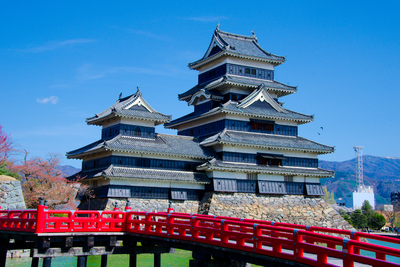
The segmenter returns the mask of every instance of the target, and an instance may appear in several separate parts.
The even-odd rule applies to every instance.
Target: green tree
[[[374,211],[371,205],[368,200],[365,200],[362,205],[362,208],[361,209],[363,214],[368,218],[374,215],[375,212]]]
[[[365,228],[368,226],[368,222],[367,218],[362,212],[360,209],[358,209],[353,212],[352,212],[350,217],[351,219],[352,225],[357,229]]]
[[[386,223],[386,220],[384,216],[376,212],[375,212],[368,221],[368,226],[372,229],[376,230],[380,230]]]
[[[2,163],[4,164],[0,165],[0,175],[4,175],[16,178],[19,178],[19,175],[17,173],[10,171],[8,167],[6,166],[8,165],[12,165],[12,163]]]
[[[334,193],[328,191],[326,186],[323,186],[324,196],[322,198],[329,204],[334,204],[337,202],[334,199]]]

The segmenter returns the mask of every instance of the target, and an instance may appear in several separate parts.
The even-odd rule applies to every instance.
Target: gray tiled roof
[[[67,153],[67,158],[79,158],[83,155],[98,150],[105,150],[120,151],[153,154],[175,156],[190,158],[195,158],[206,159],[213,156],[215,154],[211,149],[200,147],[198,140],[192,137],[161,134],[156,134],[154,139],[119,135],[107,141],[98,141],[87,146]]]
[[[67,158],[76,158],[76,156],[81,154],[83,153],[87,153],[95,151],[100,149],[104,147],[105,142],[103,140],[99,140],[90,144],[75,150],[67,152],[66,154]]]
[[[221,31],[218,27],[214,32],[212,40],[210,46],[214,46],[214,39],[221,47],[222,51],[215,55],[208,56],[205,54],[202,59],[189,64],[189,68],[190,67],[194,66],[214,56],[218,57],[218,54],[228,54],[234,55],[262,59],[273,62],[277,65],[283,63],[286,57],[278,56],[268,52],[261,48],[255,35],[251,36],[247,36],[239,35]]]
[[[187,120],[194,119],[192,118],[200,117],[202,114],[197,113],[193,112],[191,113],[190,113],[184,116],[177,119],[173,120],[169,123],[165,123],[164,126],[167,128],[169,128],[169,125],[172,125],[176,123],[183,122]],[[211,110],[215,110],[218,108],[215,108]]]
[[[208,93],[215,94],[220,94],[212,90],[217,88],[226,84],[235,84],[243,86],[247,86],[256,88],[262,84],[264,84],[267,90],[272,90],[280,92],[279,97],[294,93],[297,91],[297,87],[293,86],[286,85],[282,83],[275,81],[256,79],[258,78],[247,77],[227,74],[215,80],[201,85],[197,85],[187,91],[177,96],[181,100],[185,99],[187,102],[191,96],[197,92],[202,89],[206,89]]]
[[[199,119],[207,116],[211,116],[220,113],[227,113],[236,114],[253,118],[280,119],[291,121],[295,121],[301,123],[305,123],[313,121],[313,116],[303,114],[299,113],[286,109],[285,108],[286,113],[279,112],[270,106],[268,103],[264,102],[257,101],[251,105],[245,108],[238,108],[238,103],[233,101],[229,101],[224,104],[211,110],[201,114],[194,113],[194,112],[177,119],[165,124],[165,127],[172,128],[178,124],[199,118]]]
[[[293,167],[275,166],[260,165],[250,164],[246,164],[230,162],[224,162],[220,160],[213,159],[197,167],[198,170],[215,170],[238,171],[246,171],[264,173],[277,173],[285,175],[301,175],[319,177],[333,177],[334,175],[333,171],[326,170],[318,168]]]
[[[103,111],[95,115],[94,117],[88,118],[86,120],[88,124],[98,124],[103,120],[107,118],[116,116],[134,118],[142,119],[147,120],[154,121],[158,124],[168,122],[171,118],[171,116],[160,113],[151,108],[148,104],[142,97],[140,90],[139,90],[134,94],[124,98],[118,99],[117,102],[110,107]],[[145,105],[135,105],[131,107],[128,106],[139,98],[141,98]],[[143,106],[146,105],[150,108],[150,111]]]
[[[178,171],[159,169],[142,168],[122,167],[110,165],[107,169],[103,170],[92,171],[86,172],[81,172],[78,174],[86,179],[99,177],[116,178],[122,179],[137,180],[167,181],[170,182],[182,182],[189,183],[206,184],[210,182],[206,174],[200,172]]]
[[[223,105],[222,110],[227,112],[231,112],[239,114],[245,114],[249,116],[268,118],[272,118],[270,119],[276,118],[289,120],[298,121],[309,122],[313,120],[313,116],[303,114],[292,111],[285,109],[287,113],[278,112],[267,103],[258,101],[253,104],[245,108],[238,108],[236,102],[229,102]]]
[[[244,146],[257,146],[275,148],[285,149],[289,150],[308,151],[313,151],[321,153],[330,153],[334,152],[334,147],[328,146],[297,136],[274,135],[272,134],[256,133],[239,131],[229,130],[225,130],[222,132],[207,138],[200,143],[203,146],[208,146],[212,145],[216,143],[225,143],[240,144]]]

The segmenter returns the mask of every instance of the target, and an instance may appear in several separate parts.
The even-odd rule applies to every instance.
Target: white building
[[[361,209],[362,205],[363,205],[364,201],[368,201],[374,210],[375,210],[375,201],[373,187],[367,186],[366,186],[364,190],[360,190],[359,192],[352,192],[351,194],[347,194],[345,198],[345,206],[349,208],[357,209]]]

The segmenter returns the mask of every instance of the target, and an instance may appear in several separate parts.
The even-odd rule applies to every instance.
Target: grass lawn
[[[191,251],[179,250],[177,249],[174,254],[166,253],[161,255],[161,265],[164,266],[185,267],[189,265],[189,261],[192,257]],[[116,267],[129,266],[129,256],[125,255],[112,255],[108,257],[107,266],[112,267]],[[137,265],[141,267],[154,267],[154,254],[141,254],[137,256]],[[100,266],[101,258],[100,256],[89,256],[87,266],[90,267]]]
[[[176,249],[175,253],[171,254],[167,253],[161,255],[161,266],[183,267],[187,267],[189,265],[189,261],[192,257],[191,251],[182,250]],[[118,267],[129,266],[129,255],[109,255],[107,265],[109,267]],[[52,260],[52,267],[77,267],[77,257],[57,257]],[[153,267],[154,258],[153,254],[141,254],[137,256],[137,265],[141,267]],[[17,259],[7,259],[7,267],[31,267],[31,258],[19,258]],[[96,267],[100,266],[101,260],[101,256],[89,256],[87,264],[88,267]],[[38,266],[42,266],[42,261],[41,259]],[[256,264],[251,266],[257,266]]]

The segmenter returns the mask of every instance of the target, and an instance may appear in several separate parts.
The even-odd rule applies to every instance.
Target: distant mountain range
[[[390,204],[390,193],[396,191],[400,191],[400,158],[394,158],[370,156],[363,156],[364,185],[369,186],[373,186],[375,195],[375,200],[377,205],[384,204]],[[336,198],[344,197],[345,193],[353,192],[356,188],[356,180],[355,176],[356,164],[356,159],[352,159],[350,160],[341,162],[319,161],[319,167],[321,168],[335,171],[335,177],[331,178],[321,179],[321,183],[323,186],[327,186],[328,191],[334,192]]]
[[[81,169],[73,167],[74,166],[67,165],[63,165],[61,166],[57,166],[56,169],[61,170],[66,177],[67,175],[67,177],[79,172]]]
[[[373,186],[374,188],[376,204],[390,204],[390,193],[396,191],[400,191],[400,158],[393,158],[370,156],[363,156],[364,185],[369,186]],[[344,197],[346,193],[353,192],[356,187],[355,171],[356,165],[356,159],[353,159],[341,162],[325,161],[319,160],[319,167],[321,168],[335,171],[335,178],[320,179],[323,186],[327,186],[328,191],[334,192],[335,198]],[[57,167],[67,176],[72,175],[80,171],[80,169],[67,165]]]

